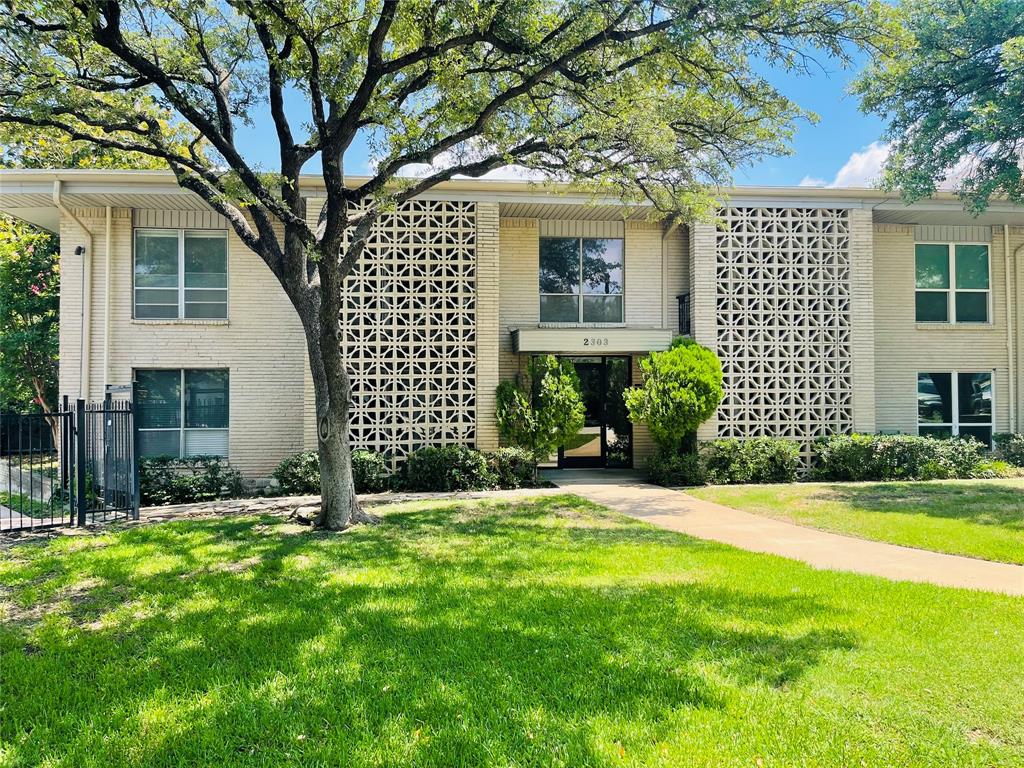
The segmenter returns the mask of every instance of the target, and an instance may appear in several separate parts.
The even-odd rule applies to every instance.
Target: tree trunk
[[[378,518],[361,510],[356,495],[353,480],[349,434],[349,405],[351,393],[349,378],[341,356],[339,330],[339,307],[329,307],[319,312],[313,327],[306,326],[307,344],[316,405],[318,446],[321,483],[321,509],[313,524],[315,528],[336,531],[344,530],[356,523],[377,523]]]

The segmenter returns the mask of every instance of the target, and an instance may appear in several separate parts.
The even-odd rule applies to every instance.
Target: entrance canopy
[[[669,349],[674,333],[669,329],[657,328],[559,327],[530,326],[511,329],[514,352],[520,353],[549,353],[595,355],[630,353],[643,353]]]

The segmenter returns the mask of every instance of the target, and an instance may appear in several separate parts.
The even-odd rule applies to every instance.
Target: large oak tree
[[[344,283],[380,213],[457,175],[478,176],[511,163],[650,204],[667,216],[698,216],[712,209],[708,187],[726,181],[735,165],[785,150],[799,110],[763,76],[769,67],[797,70],[816,65],[816,54],[845,60],[853,48],[885,49],[896,34],[886,5],[868,0],[456,0],[322,0],[155,0],[151,2],[89,2],[85,0],[8,1],[0,26],[0,122],[61,130],[73,139],[159,158],[172,169],[181,186],[194,192],[223,216],[242,242],[266,262],[296,309],[305,332],[316,399],[323,502],[317,525],[338,530],[362,518],[353,492],[348,436],[350,387],[338,339]],[[278,146],[278,169],[266,174],[238,148],[237,127],[269,112]],[[302,169],[316,159],[325,187],[323,207],[307,216],[299,183]],[[346,156],[360,138],[373,148],[376,160],[371,178],[346,183]],[[286,106],[299,93],[308,107],[300,116]],[[183,145],[172,134],[183,129],[193,137]],[[402,175],[413,166],[421,169],[412,179]]]
[[[940,184],[953,184],[970,210],[981,212],[993,196],[1002,196],[1016,203],[1024,202],[1024,3],[1018,0],[905,0],[901,5],[910,37],[908,46],[875,57],[855,86],[865,109],[885,117],[889,124],[886,137],[892,144],[883,179],[887,187],[900,189],[908,202],[932,195]]]

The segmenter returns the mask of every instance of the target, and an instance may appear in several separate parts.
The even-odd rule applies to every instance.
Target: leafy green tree
[[[560,447],[570,442],[584,425],[585,411],[580,392],[580,382],[571,362],[548,355],[532,357],[528,365],[528,380],[522,385],[506,380],[498,386],[496,415],[500,437],[506,444],[529,451],[535,463],[546,460]]]
[[[57,386],[59,300],[59,279],[56,238],[19,222],[0,220],[0,354],[0,408],[21,411],[36,408],[47,414],[56,406]]]
[[[685,337],[677,337],[668,351],[651,353],[639,363],[643,378],[642,385],[625,389],[624,397],[632,422],[646,424],[660,449],[667,452],[677,452],[703,422],[714,414],[723,396],[721,364],[715,352]]]
[[[877,0],[580,0],[571,4],[546,0],[407,0],[230,1],[3,0],[8,12],[0,14],[0,84],[0,122],[52,130],[107,148],[144,154],[168,163],[180,185],[204,199],[277,277],[303,325],[316,402],[322,497],[318,526],[337,530],[363,518],[354,494],[348,437],[350,385],[339,342],[345,278],[356,264],[381,213],[458,175],[474,177],[513,163],[602,192],[650,202],[655,210],[671,217],[709,214],[715,205],[707,187],[727,181],[735,165],[787,150],[794,121],[805,114],[772,86],[763,66],[804,70],[819,52],[847,62],[854,46],[877,51],[888,45],[893,29],[890,8]],[[263,174],[237,140],[237,129],[266,107],[274,130],[279,167]],[[346,153],[360,137],[373,146],[375,163],[369,179],[346,179]],[[316,157],[320,164],[322,209],[308,216],[299,173]],[[307,97],[303,111],[286,104],[294,92]]]
[[[865,109],[888,119],[887,139],[892,143],[882,183],[891,188],[899,188],[909,202],[931,195],[942,182],[954,175],[957,188],[969,209],[981,212],[991,197],[1002,194],[1015,203],[1024,201],[1022,158],[1024,151],[1024,8],[1019,0],[904,0],[901,6],[912,40],[910,44],[875,57],[854,86]]]

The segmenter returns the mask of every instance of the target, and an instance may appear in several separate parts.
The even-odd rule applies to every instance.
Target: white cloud
[[[827,184],[827,180],[820,178],[807,175],[799,182],[799,186],[804,187],[825,187]]]
[[[853,152],[831,182],[805,175],[799,186],[822,186],[831,188],[870,187],[874,186],[880,181],[884,167],[890,153],[890,144],[877,141],[868,145],[861,150]],[[969,155],[960,159],[946,174],[946,178],[938,183],[938,189],[952,190],[975,169],[977,158]]]
[[[828,187],[867,187],[874,186],[880,179],[886,161],[890,152],[890,146],[886,143],[876,141],[859,151],[853,152],[847,161],[840,169],[831,183],[827,184]]]

